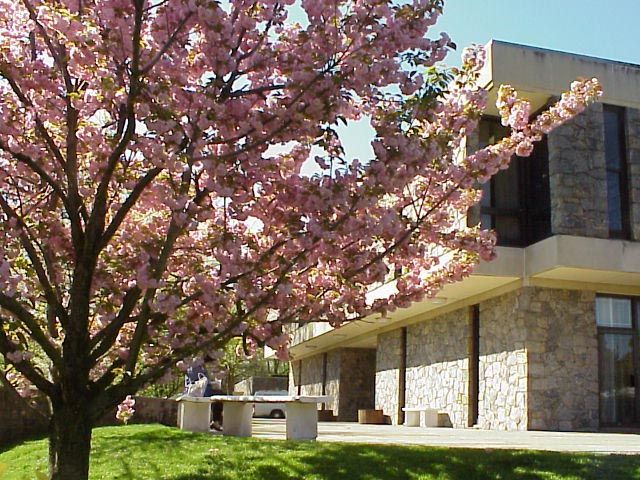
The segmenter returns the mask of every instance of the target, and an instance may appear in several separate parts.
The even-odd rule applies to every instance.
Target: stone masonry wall
[[[598,345],[593,292],[528,287],[480,303],[479,382],[478,425],[482,428],[501,430],[594,430],[598,428]],[[406,402],[408,406],[429,405],[448,413],[454,427],[466,427],[469,408],[469,366],[470,328],[469,308],[464,308],[408,327],[407,342]],[[398,394],[401,347],[401,328],[378,336],[377,351],[362,349],[340,349],[328,353],[326,393],[339,400],[337,404],[328,405],[341,420],[355,420],[358,408],[369,408],[370,401],[396,424],[398,420]],[[303,394],[320,394],[322,390],[322,354],[302,361]],[[375,394],[372,392],[375,356]]]
[[[627,153],[629,166],[630,186],[631,208],[632,236],[634,240],[640,240],[640,109],[627,108],[626,113],[626,127]]]
[[[399,375],[399,368],[401,360],[401,330],[399,329],[379,335],[377,341],[375,385],[375,408],[383,410],[384,414],[390,417],[392,424],[398,424],[398,397]]]
[[[298,361],[295,360],[290,363],[289,374],[289,395],[297,395],[299,391],[301,395],[322,395],[323,367],[323,354],[318,354]],[[332,396],[331,401],[319,407],[333,410],[337,412],[339,404],[339,388],[340,356],[334,351],[327,353],[327,372],[325,388],[325,394]],[[298,389],[299,379],[302,380],[300,389]]]
[[[593,292],[527,287],[480,304],[480,373],[479,426],[483,428],[514,430],[593,430],[598,428],[598,351]]]
[[[376,349],[345,349],[341,348],[327,352],[326,377],[324,393],[332,398],[323,407],[332,410],[340,421],[357,421],[357,409],[374,408],[375,363]],[[292,363],[291,368],[289,392],[296,395],[298,391],[298,379],[301,378],[300,394],[305,395],[323,395],[323,370],[324,354],[318,354]]]
[[[524,318],[526,323],[529,370],[528,396],[529,428],[535,430],[558,430],[565,431],[596,430],[599,424],[598,385],[598,352],[597,329],[595,317],[595,296],[594,292],[535,288],[525,288],[519,299],[520,316]]]
[[[358,421],[358,409],[374,409],[375,403],[376,349],[367,349],[350,348],[341,350],[340,373],[340,386],[339,409],[337,413],[338,421]]]
[[[333,415],[338,415],[340,408],[340,390],[341,384],[340,380],[341,360],[340,350],[334,350],[327,353],[327,372],[325,390],[325,394],[331,396],[331,401],[325,404],[325,408],[333,411]]]
[[[448,413],[450,421],[454,427],[467,427],[468,414],[469,360],[470,325],[469,308],[464,308],[434,319],[409,326],[407,336],[406,402],[407,407],[426,406]]]
[[[323,364],[323,355],[315,355],[304,359],[303,358],[301,368],[301,395],[322,395]]]
[[[480,303],[479,385],[478,425],[482,428],[501,430],[592,430],[598,427],[598,361],[593,292],[588,292],[526,287]],[[447,412],[454,427],[466,427],[469,408],[469,371],[470,321],[468,308],[464,308],[408,327],[406,401],[407,406],[428,405]],[[376,384],[376,406],[397,422],[401,329],[378,336]]]
[[[527,430],[527,372],[525,344],[526,336],[525,322],[518,309],[518,298],[521,291],[509,293],[481,303],[480,308],[479,369],[479,390],[478,423],[480,428],[503,430]]]
[[[548,136],[552,233],[603,238],[608,237],[607,200],[604,142],[603,109],[602,104],[594,104],[572,120],[552,131]]]

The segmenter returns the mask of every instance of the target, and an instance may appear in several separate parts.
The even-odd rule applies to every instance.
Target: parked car
[[[285,403],[256,403],[254,406],[254,410],[253,417],[263,417],[276,418],[280,419],[285,418]],[[285,390],[278,390],[268,391],[256,391],[254,395],[257,396],[288,396],[289,392]]]

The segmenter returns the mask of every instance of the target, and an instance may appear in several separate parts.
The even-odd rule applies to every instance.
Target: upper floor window
[[[546,139],[538,143],[529,158],[513,157],[508,169],[500,171],[489,181],[483,185],[483,194],[480,206],[480,222],[483,228],[496,230],[498,244],[508,246],[526,246],[548,237],[551,233],[549,180],[548,169],[548,153]],[[499,120],[494,118],[483,118],[479,126],[479,138],[481,147],[498,141],[509,133],[508,128],[502,126]]]
[[[608,105],[604,105],[604,130],[607,188],[608,223],[610,237],[619,238],[630,238],[630,225],[629,202],[626,151],[626,141],[624,128],[625,122],[625,108]]]

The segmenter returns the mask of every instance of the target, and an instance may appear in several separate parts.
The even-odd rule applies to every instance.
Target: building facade
[[[487,45],[488,61],[481,80],[494,99],[500,84],[511,84],[539,110],[552,101],[577,77],[598,77],[605,89],[603,100],[548,135],[529,159],[514,159],[510,167],[485,184],[482,203],[469,214],[469,220],[497,230],[498,259],[479,266],[472,277],[446,287],[437,297],[395,312],[385,319],[374,317],[335,329],[323,324],[308,324],[294,331],[289,386],[292,393],[332,395],[329,406],[340,420],[357,420],[357,409],[380,408],[394,425],[403,421],[402,407],[425,406],[438,409],[454,428],[477,427],[504,430],[564,430],[569,431],[640,428],[640,210],[640,66],[602,60],[494,41]],[[505,133],[490,111],[475,135],[466,141],[470,150],[495,140]]]

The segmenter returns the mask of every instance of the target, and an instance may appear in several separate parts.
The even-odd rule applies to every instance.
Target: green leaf
[[[0,477],[2,477],[4,472],[6,471],[7,467],[5,464],[0,464]]]
[[[48,476],[44,473],[40,471],[37,471],[36,474],[36,480],[48,480]]]

